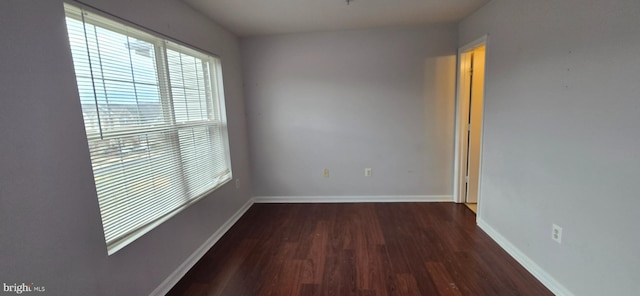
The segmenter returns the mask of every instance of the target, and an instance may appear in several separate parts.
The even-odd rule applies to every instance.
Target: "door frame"
[[[484,130],[485,117],[486,95],[486,72],[487,65],[486,60],[488,49],[488,35],[485,35],[459,48],[457,55],[457,72],[456,95],[455,134],[455,142],[453,172],[454,172],[453,183],[453,195],[455,203],[462,203],[466,202],[466,196],[462,196],[460,186],[462,179],[460,174],[463,157],[466,164],[466,155],[461,155],[462,151],[462,145],[467,143],[463,141],[463,134],[461,130],[463,126],[467,126],[468,123],[463,123],[462,112],[463,105],[461,101],[462,73],[461,74],[462,64],[462,55],[471,51],[480,46],[485,46],[485,77],[483,93],[483,116],[481,129],[480,148],[480,154],[478,178],[478,204],[480,204],[481,197],[482,173],[483,152]],[[480,205],[478,205],[478,212],[480,212]],[[467,105],[467,111],[470,111]]]

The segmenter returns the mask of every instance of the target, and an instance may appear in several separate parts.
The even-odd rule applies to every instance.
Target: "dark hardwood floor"
[[[357,203],[351,204],[255,204],[188,273],[167,295],[424,295],[554,295],[539,282],[476,226],[474,213],[463,204],[443,203]]]

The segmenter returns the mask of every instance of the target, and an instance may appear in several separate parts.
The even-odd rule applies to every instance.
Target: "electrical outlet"
[[[235,180],[235,185],[236,189],[239,189],[240,187],[240,180],[239,178]]]
[[[326,178],[330,177],[329,176],[329,169],[325,168],[323,172],[323,176]]]
[[[555,224],[553,224],[552,227],[552,239],[556,241],[557,243],[561,244],[562,236],[562,228],[559,226]]]
[[[370,168],[365,168],[365,170],[364,175],[368,177],[371,176],[372,176],[372,169]]]

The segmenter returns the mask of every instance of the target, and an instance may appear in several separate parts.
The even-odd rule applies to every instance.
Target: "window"
[[[70,5],[66,4],[66,20],[85,126],[108,253],[113,253],[231,179],[231,169],[226,127],[220,62],[217,58]]]

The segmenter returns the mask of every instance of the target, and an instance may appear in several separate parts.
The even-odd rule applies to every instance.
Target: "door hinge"
[[[468,131],[471,131],[471,124],[468,124]]]
[[[469,176],[466,176],[465,179],[466,183],[470,182],[469,181]]]

